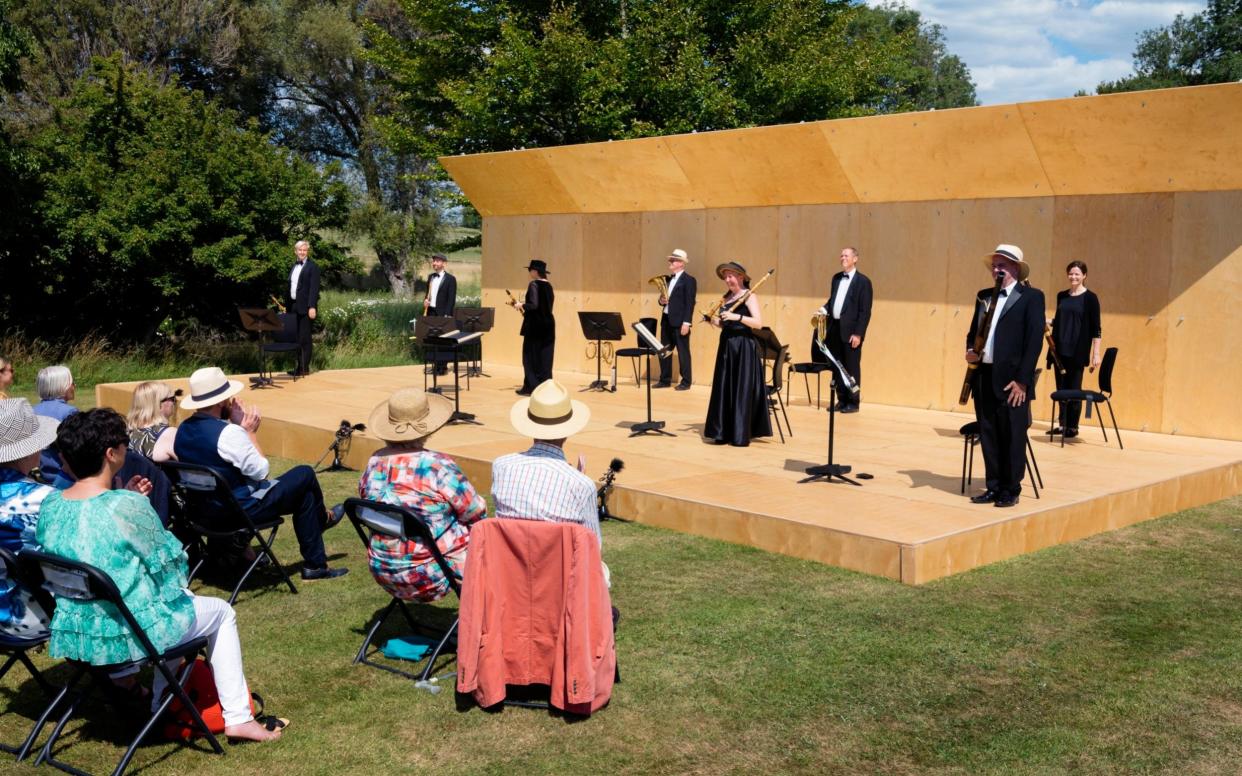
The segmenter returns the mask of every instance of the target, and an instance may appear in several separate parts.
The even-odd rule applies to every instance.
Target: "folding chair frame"
[[[50,632],[46,632],[31,639],[0,635],[0,653],[8,653],[9,657],[0,670],[1,679],[17,664],[22,664],[49,698],[54,698],[58,691],[35,666],[26,653],[30,650],[46,643],[50,637]],[[30,590],[37,590],[38,586],[26,572],[17,554],[6,548],[0,548],[0,579],[7,579]],[[50,703],[21,745],[16,746],[0,743],[0,750],[16,755],[16,762],[24,760],[29,754],[37,737],[53,708]]]

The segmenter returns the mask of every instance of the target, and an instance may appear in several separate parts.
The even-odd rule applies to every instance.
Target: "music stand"
[[[432,354],[432,388],[426,389],[426,366],[424,366],[424,389],[434,393],[443,393],[443,389],[438,386],[438,376],[435,371],[439,364],[438,359],[441,349],[436,343],[427,342],[429,338],[439,337],[448,332],[456,330],[456,320],[451,316],[426,316],[416,319],[414,338],[421,348],[424,362],[426,365],[429,349]],[[456,367],[456,355],[453,361]]]
[[[631,427],[630,437],[647,433],[655,433],[670,436],[676,436],[664,430],[665,422],[652,420],[652,400],[651,367],[650,359],[652,356],[663,357],[671,351],[673,346],[665,346],[640,322],[635,322],[631,326],[646,345],[643,349],[644,353],[647,358],[647,374],[646,378],[647,400],[647,420]]]
[[[250,378],[252,389],[260,389],[266,387],[276,387],[274,378],[266,367],[266,353],[264,349],[267,333],[282,330],[283,326],[275,312],[268,308],[244,308],[238,308],[242,328],[248,331],[256,332],[259,336],[259,357],[260,369],[258,375]]]
[[[486,333],[491,331],[494,326],[495,316],[495,307],[460,307],[455,310],[454,315],[458,330],[469,333]],[[467,374],[467,387],[469,390],[469,377],[474,376],[491,377],[482,370],[481,338],[475,342],[475,356],[473,366],[468,361]]]
[[[861,487],[861,483],[845,475],[850,473],[852,469],[851,465],[835,464],[834,459],[835,419],[837,401],[835,399],[835,383],[838,378],[837,371],[846,378],[844,382],[857,392],[857,384],[848,374],[841,363],[817,338],[814,342],[826,356],[836,371],[830,370],[830,396],[827,464],[809,467],[805,471],[808,476],[798,482],[803,483],[821,480],[832,482],[834,478],[846,483]],[[860,474],[863,479],[870,479],[870,475]]]
[[[482,337],[482,332],[468,333],[455,330],[436,336],[429,335],[425,340],[428,344],[449,349],[453,353],[454,379],[454,409],[447,424],[464,423],[483,425],[475,419],[475,415],[460,411],[459,360],[459,356],[462,346],[478,340]]]
[[[587,391],[597,390],[604,391],[609,391],[609,382],[602,379],[602,341],[621,341],[624,337],[624,326],[621,314],[616,312],[585,312],[579,311],[578,316],[584,336],[589,340],[594,340],[596,345],[597,379],[582,390]],[[615,386],[611,389],[615,392]]]

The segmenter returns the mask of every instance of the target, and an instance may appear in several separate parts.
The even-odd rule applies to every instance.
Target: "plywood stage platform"
[[[819,482],[799,484],[805,468],[826,460],[827,413],[808,405],[802,382],[795,382],[789,415],[795,435],[782,444],[777,436],[742,448],[705,444],[700,435],[710,389],[654,390],[654,414],[676,437],[628,436],[628,426],[645,419],[645,391],[626,379],[630,364],[622,362],[617,393],[585,392],[576,394],[593,410],[590,425],[566,444],[571,461],[585,454],[588,474],[599,478],[614,455],[626,462],[610,504],[613,512],[629,519],[918,584],[1003,559],[1225,498],[1242,491],[1242,443],[1124,431],[1124,451],[1084,424],[1082,438],[1062,448],[1048,442],[1039,423],[1031,436],[1046,486],[1037,500],[1027,488],[1019,505],[1009,510],[971,504],[959,491],[963,452],[959,429],[971,416],[865,403],[860,414],[837,415],[837,461],[874,476],[860,487]],[[422,366],[320,372],[300,380],[281,380],[279,389],[245,390],[242,400],[260,405],[264,416],[259,441],[267,453],[315,462],[324,452],[341,420],[364,424],[371,409],[397,387],[423,384]],[[481,492],[490,487],[490,461],[530,445],[510,427],[507,417],[521,379],[517,368],[487,364],[488,377],[474,378],[461,395],[462,410],[476,414],[483,425],[452,425],[437,432],[430,446],[454,456]],[[129,405],[133,383],[98,386],[98,403],[125,411]],[[347,462],[358,469],[381,443],[362,432],[355,435]],[[574,389],[586,386],[595,375],[557,373],[557,379]],[[982,486],[982,459],[976,451],[976,490]]]

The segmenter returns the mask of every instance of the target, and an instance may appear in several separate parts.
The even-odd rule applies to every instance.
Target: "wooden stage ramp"
[[[1031,438],[1046,487],[1037,500],[1027,486],[1019,505],[1009,510],[971,504],[959,491],[964,446],[957,430],[971,415],[868,404],[857,414],[837,416],[836,460],[875,477],[856,487],[840,483],[799,483],[806,467],[826,461],[827,413],[808,405],[802,381],[793,383],[792,438],[757,440],[747,449],[705,444],[700,435],[710,389],[654,390],[654,414],[676,437],[628,437],[628,426],[645,419],[645,390],[634,385],[629,364],[622,362],[617,393],[576,393],[593,411],[590,425],[566,444],[570,460],[586,455],[588,476],[600,477],[614,455],[626,463],[610,503],[613,512],[629,519],[918,584],[1003,559],[1225,498],[1242,491],[1242,442],[1123,431],[1124,450],[1118,449],[1110,426],[1107,445],[1096,427],[1083,426],[1081,439],[1062,448],[1041,435],[1047,424],[1038,422]],[[319,372],[300,381],[281,380],[275,389],[245,391],[241,397],[262,407],[260,442],[267,453],[308,461],[320,459],[341,420],[364,424],[372,408],[398,387],[424,384],[421,366]],[[502,454],[525,449],[530,443],[510,427],[507,417],[521,379],[515,367],[485,365],[491,377],[475,378],[461,394],[462,410],[476,414],[483,425],[452,425],[437,432],[429,446],[454,456],[481,492],[490,488],[490,462]],[[98,403],[126,411],[134,383],[97,386]],[[358,469],[381,443],[363,432],[355,435],[347,462]],[[556,377],[573,390],[586,386],[595,376],[565,372]],[[982,488],[982,458],[976,450],[975,490]]]

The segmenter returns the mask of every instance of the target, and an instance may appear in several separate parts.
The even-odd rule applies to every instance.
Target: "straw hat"
[[[1016,262],[1019,266],[1019,272],[1018,281],[1024,281],[1029,277],[1030,269],[1030,265],[1025,262],[1023,252],[1018,246],[1006,244],[999,244],[995,250],[984,257],[985,266],[991,271],[992,267],[991,259],[996,256],[1000,256],[1011,261]]]
[[[377,405],[371,412],[368,422],[368,431],[382,440],[389,442],[405,442],[425,437],[442,427],[452,417],[454,403],[440,394],[430,394],[418,388],[404,388],[396,391],[386,400]]]
[[[568,390],[556,380],[548,379],[535,388],[530,397],[519,400],[511,409],[510,420],[514,428],[522,434],[537,440],[552,440],[565,438],[583,429],[589,421],[591,411],[584,403],[571,399]]]
[[[725,271],[732,271],[742,276],[745,282],[750,282],[750,277],[743,266],[736,262],[732,261],[720,264],[716,267],[716,273],[719,278],[723,280]]]
[[[0,400],[0,462],[18,461],[49,446],[56,439],[56,432],[59,422],[53,419],[35,415],[29,402],[25,398]]]
[[[180,402],[181,409],[194,410],[215,405],[236,395],[244,389],[241,382],[228,379],[219,367],[207,367],[194,371],[189,380],[189,395]]]
[[[668,255],[667,259],[672,260],[676,260],[689,264],[688,253],[684,250],[679,248],[674,250]]]

